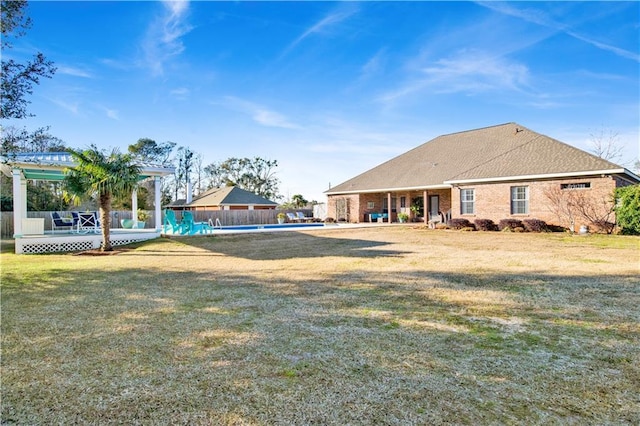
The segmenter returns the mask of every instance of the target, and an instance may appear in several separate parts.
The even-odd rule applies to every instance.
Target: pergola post
[[[13,237],[17,238],[22,236],[22,219],[27,217],[27,184],[26,179],[23,179],[22,170],[13,168],[12,170],[13,184],[13,211],[14,233]]]
[[[155,200],[154,204],[155,212],[155,227],[156,231],[161,230],[162,223],[161,212],[161,176],[155,176],[154,180]]]
[[[132,210],[133,228],[136,229],[138,228],[138,217],[137,213],[138,207],[137,188],[134,188],[132,192]]]

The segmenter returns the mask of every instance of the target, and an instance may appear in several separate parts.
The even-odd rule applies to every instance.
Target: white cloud
[[[356,13],[358,9],[350,8],[350,9],[329,13],[328,15],[308,28],[285,49],[281,56],[284,56],[296,47],[300,43],[311,35],[322,33],[326,31],[327,29],[340,23]]]
[[[70,102],[64,101],[60,99],[50,99],[51,102],[60,107],[70,112],[75,115],[78,115],[79,111],[79,103],[77,102]]]
[[[297,129],[301,127],[289,121],[287,117],[275,111],[269,109],[261,105],[232,96],[226,96],[223,105],[231,109],[250,115],[253,120],[259,124],[269,127],[275,127],[289,129]]]
[[[193,29],[186,20],[188,14],[189,6],[189,1],[162,1],[163,9],[163,13],[151,23],[147,30],[145,38],[142,44],[142,48],[144,52],[144,62],[152,71],[153,75],[163,75],[165,63],[172,58],[181,54],[185,48],[181,38]]]
[[[434,93],[460,93],[473,94],[501,90],[521,91],[527,88],[529,84],[529,69],[524,65],[490,53],[476,50],[462,50],[448,57],[440,59],[421,68],[416,75],[400,88],[389,92],[379,98],[383,101],[392,101],[402,97],[421,92],[428,89]]]
[[[594,39],[594,38],[583,35],[572,29],[570,25],[558,22],[543,11],[532,8],[524,8],[520,9],[516,6],[503,2],[479,2],[480,5],[502,14],[518,18],[528,22],[547,27],[589,44],[599,49],[611,52],[621,57],[640,62],[640,55],[636,52],[632,52]]]
[[[85,70],[78,68],[70,66],[62,65],[57,65],[56,68],[57,68],[56,73],[58,74],[62,74],[86,78],[93,78],[92,74]]]
[[[180,87],[181,88],[177,88],[170,91],[170,95],[178,99],[182,100],[187,99],[188,95],[190,94],[190,90],[188,88]]]
[[[108,118],[119,121],[119,113],[117,110],[108,108],[105,107],[104,109]]]

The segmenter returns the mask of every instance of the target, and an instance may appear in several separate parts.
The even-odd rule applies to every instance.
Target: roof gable
[[[186,206],[190,207],[203,206],[240,205],[260,205],[277,206],[277,203],[276,203],[256,194],[234,186],[225,187],[213,188],[203,193],[196,197]]]
[[[511,176],[566,174],[577,172],[596,171],[600,172],[606,170],[621,172],[622,167],[546,136],[532,131],[516,123],[506,124],[440,136],[340,184],[325,192],[329,194],[411,189],[424,189],[448,186],[454,181],[497,178]]]

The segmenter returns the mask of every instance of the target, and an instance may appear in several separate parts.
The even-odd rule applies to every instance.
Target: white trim
[[[444,189],[451,189],[452,185],[445,182],[444,184],[424,186],[411,187],[391,188],[385,188],[366,190],[341,191],[337,192],[332,192],[326,191],[325,194],[328,195],[361,194],[366,193],[377,193],[386,192],[384,193],[393,192],[395,193],[403,191],[429,190]]]
[[[132,204],[131,211],[132,209],[133,227],[135,229],[139,228],[138,227],[138,213],[137,215],[138,209],[137,187],[135,188],[134,188],[131,195]]]
[[[155,229],[159,232],[162,228],[161,203],[161,177],[155,175],[154,180],[154,200],[155,222]]]
[[[22,219],[27,217],[26,206],[26,197],[23,193],[23,186],[27,186],[22,184],[27,182],[23,179],[23,175],[20,169],[15,168],[11,170],[13,179],[12,184],[13,206],[13,211],[14,215],[13,219],[14,227],[14,233],[13,237],[17,238],[22,236]]]
[[[605,175],[622,174],[631,173],[624,169],[612,169],[608,170],[585,171],[581,172],[572,172],[548,174],[512,176],[486,178],[453,180],[445,181],[445,183],[453,185],[462,184],[484,183],[491,182],[517,181],[522,180],[534,180],[560,178],[568,178],[582,176]]]

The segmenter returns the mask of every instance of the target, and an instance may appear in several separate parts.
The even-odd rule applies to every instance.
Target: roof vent
[[[523,129],[517,128],[515,130],[515,134],[517,134],[523,131]]]

